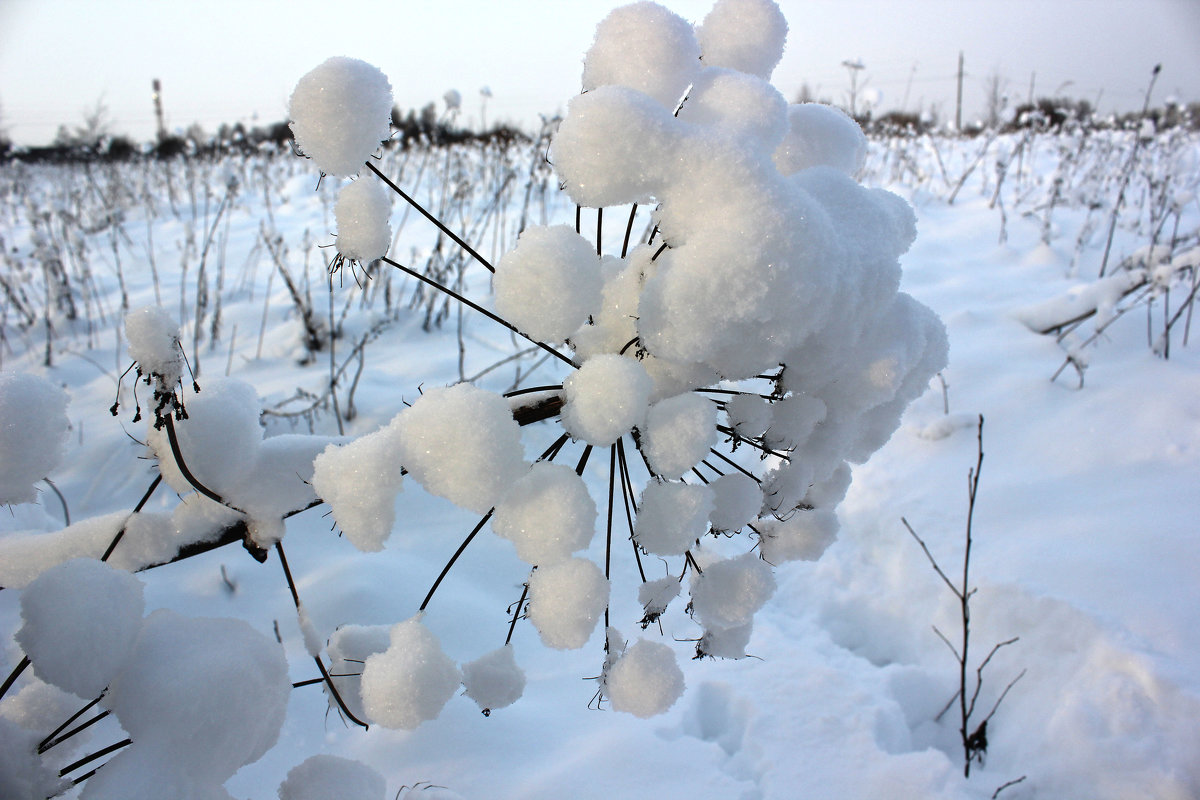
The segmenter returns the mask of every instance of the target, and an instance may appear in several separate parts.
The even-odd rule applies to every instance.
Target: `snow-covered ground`
[[[1200,795],[1200,543],[1195,522],[1200,516],[1200,351],[1175,328],[1168,360],[1151,352],[1142,306],[1114,321],[1097,342],[1075,351],[1085,380],[1070,366],[1052,382],[1067,350],[1018,321],[1018,310],[1062,295],[1097,276],[1108,214],[1066,198],[1056,210],[1040,202],[1068,153],[1084,153],[1079,137],[1042,135],[1017,176],[1006,176],[1007,220],[992,202],[998,172],[991,156],[947,199],[985,141],[940,139],[874,143],[864,182],[905,195],[917,211],[918,239],[903,259],[903,289],[940,313],[952,342],[949,367],[909,409],[889,443],[853,473],[838,539],[820,560],[778,567],[778,591],[756,618],[747,659],[687,659],[701,630],[679,610],[662,618],[663,635],[680,653],[687,690],[670,710],[647,721],[591,704],[604,657],[601,629],[582,650],[548,650],[528,621],[518,621],[511,641],[528,681],[522,700],[487,716],[461,695],[413,732],[345,724],[317,684],[293,689],[279,744],[225,784],[234,798],[270,798],[290,768],[317,752],[363,760],[386,777],[388,796],[490,798],[988,798],[1004,783],[1003,798],[1192,798]],[[327,350],[305,364],[304,328],[272,254],[277,252],[323,326],[329,315],[321,246],[331,242],[334,179],[321,186],[296,158],[262,156],[228,163],[80,169],[4,168],[0,224],[9,280],[27,289],[30,309],[40,309],[40,266],[52,252],[77,279],[78,319],[56,314],[49,366],[41,323],[20,327],[19,305],[6,298],[2,369],[38,374],[68,388],[71,429],[66,458],[49,476],[67,499],[73,521],[131,510],[155,475],[144,455],[145,422],[133,423],[129,377],[118,417],[107,414],[128,359],[117,324],[123,291],[131,309],[156,302],[180,314],[185,348],[202,385],[225,374],[253,385],[266,408],[310,413],[265,417],[266,433],[338,434],[333,409],[321,399],[331,369]],[[319,640],[343,624],[387,625],[412,616],[444,564],[479,518],[407,481],[396,502],[396,529],[381,553],[359,553],[318,507],[289,519],[285,544],[296,586]],[[347,436],[373,432],[425,390],[470,377],[525,347],[492,321],[457,307],[431,326],[410,279],[374,277],[361,292],[347,268],[335,278],[334,315],[342,317],[337,363],[364,341]],[[433,150],[386,156],[383,167],[497,260],[526,210],[538,222],[573,222],[574,208],[544,182],[524,183],[540,149],[495,152]],[[241,619],[283,643],[293,682],[318,677],[276,556],[259,565],[237,544],[145,573],[145,609]],[[508,541],[489,535],[475,539],[435,594],[423,619],[460,664],[503,644],[528,571]],[[969,471],[975,464],[980,414],[984,455],[973,525],[971,671],[995,644],[1015,638],[987,664],[978,704],[984,714],[1019,674],[988,726],[986,760],[965,779],[954,708],[937,720],[958,689],[957,663],[933,625],[959,646],[957,602],[900,520],[906,518],[953,581],[961,574]],[[1171,154],[1183,234],[1196,229],[1197,140],[1164,137],[1144,144],[1147,154]],[[495,390],[560,381],[564,371],[535,352],[485,373],[477,382]],[[61,529],[61,505],[44,484],[38,500],[0,515],[3,548],[23,531]],[[397,205],[392,256],[414,266],[434,262],[436,230]],[[659,632],[639,630],[635,570],[624,552],[614,568],[612,623],[630,641]],[[18,664],[19,590],[0,591],[0,673]],[[113,719],[59,747],[55,767],[125,738]],[[1128,211],[1114,241],[1114,265],[1149,242],[1143,216]],[[526,458],[536,456],[558,436],[558,424],[544,421],[525,430]],[[598,448],[584,473],[594,497],[605,497],[610,467]],[[490,306],[488,275],[472,265],[462,273],[466,293]],[[1109,204],[1113,185],[1088,181],[1085,164],[1066,183]],[[163,487],[145,509],[169,513],[180,501]],[[196,326],[198,275],[210,294],[204,324]],[[33,702],[26,674],[3,703]],[[63,720],[80,704],[18,715]],[[1018,151],[1019,134],[989,143],[989,153]],[[624,225],[606,220],[605,240],[619,243]],[[559,460],[573,465],[584,449],[573,442]],[[657,558],[647,557],[648,578],[666,574]],[[211,330],[218,295],[222,322],[215,342]],[[1161,296],[1153,310],[1154,336],[1162,326]],[[343,413],[351,400],[346,380],[338,397]],[[239,183],[219,216],[230,176]],[[897,168],[903,147],[915,168]],[[603,560],[602,535],[588,554]],[[115,225],[99,211],[121,209]]]

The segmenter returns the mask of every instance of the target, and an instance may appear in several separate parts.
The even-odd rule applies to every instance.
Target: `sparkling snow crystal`
[[[301,152],[310,157],[321,172],[333,176],[347,176],[357,174],[366,161],[389,136],[392,107],[392,90],[387,78],[378,68],[359,60],[345,57],[332,57],[302,77],[296,85],[290,100],[289,115],[297,146]]]
[[[43,378],[28,374],[0,373],[0,504],[34,502],[38,496],[34,484],[49,474],[59,464],[67,436],[69,423],[66,414],[67,396],[61,389]]]

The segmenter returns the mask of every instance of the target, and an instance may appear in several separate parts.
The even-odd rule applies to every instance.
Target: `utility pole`
[[[850,114],[852,118],[857,118],[856,106],[857,84],[858,73],[866,67],[860,59],[852,61],[846,60],[841,63],[850,71],[850,80],[851,84],[850,93]]]
[[[162,108],[161,89],[161,81],[156,78],[152,80],[153,99],[157,124],[157,135],[158,141],[162,142],[166,137],[166,133]]]
[[[957,82],[957,91],[955,125],[957,132],[962,133],[962,100],[964,69],[964,56],[961,50],[958,59]]]

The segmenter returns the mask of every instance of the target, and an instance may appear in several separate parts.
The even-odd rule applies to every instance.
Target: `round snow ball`
[[[43,680],[82,698],[95,698],[115,678],[128,656],[141,627],[144,610],[143,584],[134,576],[94,559],[79,558],[51,567],[30,583],[21,596],[22,626],[14,638],[32,662],[35,673]]]
[[[683,674],[677,663],[673,649],[664,643],[640,639],[623,653],[609,669],[605,679],[605,690],[614,710],[628,712],[642,719],[666,712],[682,694],[685,687]]]
[[[375,260],[386,254],[391,240],[391,230],[388,220],[390,213],[390,197],[380,182],[370,179],[360,179],[351,182],[339,191],[334,211],[337,229],[336,244],[338,252],[346,258],[364,263]]]
[[[646,552],[658,555],[682,555],[706,532],[708,519],[713,506],[713,493],[707,486],[673,483],[651,482],[644,488],[635,525],[634,540]]]
[[[579,369],[564,380],[565,403],[562,412],[563,428],[573,437],[598,447],[610,445],[644,421],[653,382],[643,367],[635,358],[610,353],[595,356],[587,360]]]
[[[58,465],[62,457],[70,423],[66,415],[67,397],[63,390],[43,377],[21,373],[0,373],[0,505],[33,502],[38,498],[34,483],[44,478]]]
[[[158,306],[147,306],[127,313],[124,322],[129,354],[144,375],[154,375],[159,377],[164,387],[172,388],[181,380],[183,365],[183,352],[180,346],[179,325],[168,311]]]
[[[737,70],[768,79],[782,57],[788,30],[786,19],[776,3],[771,0],[719,0],[697,28],[704,64]]]
[[[326,754],[312,756],[290,770],[278,790],[279,800],[328,800],[333,797],[342,800],[384,800],[386,793],[386,782],[382,775],[372,768],[358,761]]]
[[[311,158],[321,172],[333,176],[348,176],[356,174],[367,160],[390,134],[390,122],[393,103],[391,86],[383,72],[368,63],[348,57],[332,57],[299,79],[291,98],[289,108],[290,124],[300,151]]]
[[[660,190],[677,157],[676,147],[680,127],[669,110],[644,93],[623,87],[610,85],[601,87],[577,96],[568,103],[568,111],[553,140],[550,159],[570,198],[579,205],[594,208],[644,201]]]
[[[749,394],[741,394],[729,398],[726,402],[726,411],[730,425],[738,436],[747,439],[753,439],[762,435],[770,424],[772,417],[771,404],[768,400],[757,395]]]
[[[787,561],[803,560],[810,561],[818,559],[835,540],[839,529],[839,524],[835,512],[825,509],[799,509],[785,520],[772,520],[761,529],[760,545],[763,559],[777,565]]]
[[[746,651],[753,629],[752,621],[745,624],[729,628],[710,628],[706,630],[697,645],[697,653],[707,656],[732,659],[743,659],[746,655]]]
[[[713,495],[713,508],[709,518],[714,529],[720,531],[736,531],[756,518],[762,506],[763,494],[757,482],[749,476],[739,472],[733,472],[718,478],[710,484]]]
[[[644,449],[650,465],[657,475],[670,479],[680,478],[708,455],[709,451],[717,442],[716,418],[717,408],[713,402],[703,396],[689,392],[665,399],[650,407],[644,430]]]
[[[462,666],[463,683],[467,695],[478,704],[480,708],[486,712],[509,706],[521,697],[526,683],[525,675],[516,662],[513,647],[509,644],[492,651],[479,658]]]
[[[330,505],[334,521],[354,546],[363,551],[380,551],[392,530],[395,518],[395,500],[403,485],[399,437],[391,425],[343,445],[330,444],[314,459],[312,485],[318,496]]]
[[[642,91],[673,111],[696,72],[700,55],[700,48],[690,23],[657,3],[644,1],[632,3],[615,9],[598,24],[594,41],[584,58],[582,89],[587,92],[604,85],[615,84]]]
[[[707,628],[732,628],[747,624],[774,593],[776,584],[770,565],[752,552],[734,558],[718,561],[709,565],[692,581],[691,592],[693,612]]]
[[[581,477],[568,466],[539,461],[512,486],[497,506],[491,521],[493,532],[514,544],[519,558],[532,565],[547,566],[570,557],[572,553],[586,548],[592,539],[597,515],[596,505]]]
[[[530,576],[528,617],[538,631],[542,641],[546,646],[558,649],[576,649],[582,647],[589,639],[608,602],[610,589],[608,580],[598,566],[589,560],[577,557],[546,567],[536,569]]]
[[[399,433],[402,462],[414,479],[429,492],[447,499],[463,508],[482,514],[491,509],[517,477],[525,473],[519,427],[505,398],[463,382],[450,387],[428,390],[410,407],[401,412],[393,423]]]
[[[188,618],[165,608],[148,615],[129,659],[110,687],[108,698],[112,711],[134,742],[128,753],[154,756],[157,763],[169,763],[171,771],[197,782],[223,783],[242,766],[258,759],[276,743],[292,688],[282,646],[239,619]]]
[[[865,135],[858,124],[841,109],[817,103],[804,103],[790,106],[788,112],[789,130],[784,140],[776,150],[773,157],[778,170],[786,176],[814,166],[830,166],[852,177],[861,169],[866,160],[867,144]]]
[[[415,617],[391,627],[389,649],[367,658],[362,672],[361,693],[365,710],[371,720],[389,728],[414,729],[424,721],[436,718],[445,704],[461,686],[461,675],[455,664],[442,650],[440,644],[432,632]]]
[[[599,257],[591,244],[567,225],[530,227],[520,234],[515,248],[504,255],[496,266],[494,285],[496,311],[523,332],[537,340],[554,344],[561,343],[587,321],[588,317],[600,308],[603,286]]]
[[[761,78],[742,72],[713,67],[703,70],[689,94],[688,101],[680,111],[679,118],[690,123],[716,126],[741,142],[753,145],[769,154],[782,142],[788,129],[787,102],[777,89]]]

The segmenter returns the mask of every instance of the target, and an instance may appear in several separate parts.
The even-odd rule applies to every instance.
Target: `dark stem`
[[[63,778],[70,772],[110,753],[132,744],[132,740],[127,738],[84,757],[60,770],[58,775]],[[75,780],[76,784],[85,780],[95,772],[93,771]]]
[[[417,611],[424,611],[438,588],[459,557],[491,517],[496,509],[492,508],[483,516],[463,541],[440,572]]]

